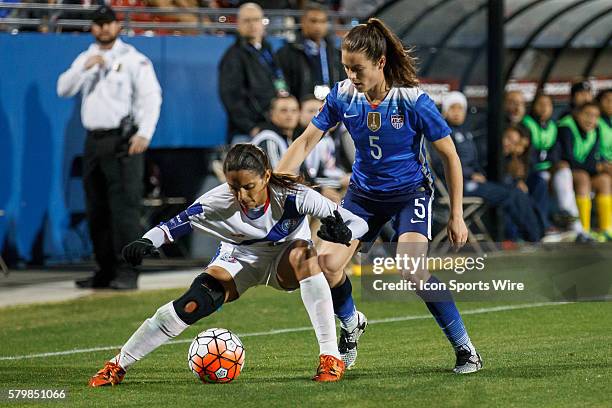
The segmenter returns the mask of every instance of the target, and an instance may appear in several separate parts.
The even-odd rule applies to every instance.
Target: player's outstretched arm
[[[143,237],[129,244],[123,248],[122,255],[127,262],[135,266],[140,264],[145,256],[150,255],[154,255],[158,253],[157,248],[167,243],[173,242],[180,237],[189,233],[193,230],[192,222],[198,222],[198,217],[203,217],[204,210],[203,205],[198,200],[196,202],[180,213],[168,221],[163,222],[146,232]]]
[[[451,137],[448,136],[437,140],[432,143],[443,161],[445,178],[447,182],[450,196],[450,202],[451,212],[447,226],[449,239],[452,244],[457,248],[462,246],[466,243],[468,234],[466,225],[463,219],[463,178],[461,164],[460,160]]]
[[[280,173],[297,174],[300,166],[322,137],[324,132],[311,123],[310,123],[301,135],[291,144],[274,171]]]

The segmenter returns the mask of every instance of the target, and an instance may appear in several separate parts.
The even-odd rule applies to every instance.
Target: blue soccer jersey
[[[336,84],[328,95],[320,112],[313,118],[312,123],[322,131],[326,131],[341,121],[345,124],[356,146],[356,155],[353,171],[352,181],[361,189],[367,192],[379,192],[406,191],[425,182],[431,184],[432,178],[426,159],[424,138],[432,142],[449,135],[451,131],[430,97],[419,88],[393,87],[382,102],[377,106],[370,105],[364,93],[359,93],[349,79]]]

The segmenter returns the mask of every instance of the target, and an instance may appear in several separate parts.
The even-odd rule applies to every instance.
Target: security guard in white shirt
[[[79,288],[93,288],[136,289],[138,271],[130,267],[120,257],[122,247],[142,235],[139,221],[143,188],[144,161],[142,153],[146,150],[154,133],[159,116],[161,103],[161,90],[151,62],[148,58],[118,38],[121,28],[113,10],[106,6],[102,6],[93,13],[91,31],[97,42],[78,56],[70,68],[59,77],[57,85],[58,96],[71,97],[80,92],[82,96],[81,116],[83,124],[87,131],[84,153],[83,176],[90,233],[99,270],[91,278],[75,282]]]

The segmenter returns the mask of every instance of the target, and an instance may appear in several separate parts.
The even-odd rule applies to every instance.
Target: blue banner
[[[45,255],[56,261],[68,261],[91,251],[88,242],[76,245],[73,240],[87,241],[86,228],[76,225],[77,221],[70,214],[83,211],[83,190],[75,161],[82,153],[85,133],[80,120],[80,98],[62,99],[56,95],[56,85],[59,75],[68,68],[78,54],[86,49],[94,39],[89,35],[24,33],[15,36],[2,33],[0,38],[0,212],[0,251],[7,235],[22,259],[30,260],[32,246],[38,234],[43,233]],[[217,66],[224,52],[234,41],[234,36],[144,37],[122,38],[151,59],[162,88],[163,100],[160,118],[151,148],[197,148],[218,146],[224,143],[226,135],[226,115],[218,95]],[[281,39],[272,39],[276,48],[282,43]]]

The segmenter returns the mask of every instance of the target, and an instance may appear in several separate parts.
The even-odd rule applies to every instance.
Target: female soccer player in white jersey
[[[350,186],[341,206],[366,220],[369,225],[369,232],[347,248],[326,242],[320,250],[319,263],[331,286],[335,312],[342,324],[339,348],[347,369],[354,364],[357,354],[357,340],[366,328],[367,320],[363,314],[356,311],[351,294],[352,286],[342,271],[360,243],[374,241],[384,223],[392,220],[398,243],[398,255],[419,257],[426,253],[428,242],[431,238],[432,178],[426,159],[424,140],[428,140],[442,157],[451,196],[451,212],[447,227],[449,238],[453,244],[461,246],[467,241],[467,231],[462,214],[462,174],[460,161],[451,138],[449,128],[429,96],[418,87],[414,58],[403,47],[399,39],[379,19],[373,19],[350,30],[342,42],[342,60],[348,79],[336,84],[325,100],[325,104],[303,133],[290,147],[277,167],[280,172],[294,172],[328,129],[343,121],[356,145],[356,157]],[[482,361],[471,342],[451,295],[448,291],[416,292],[423,300],[453,346],[457,357],[454,371],[458,373],[474,372],[482,368]],[[422,282],[440,282],[425,268],[405,277],[418,284]]]
[[[170,242],[195,229],[205,232],[222,240],[218,252],[202,274],[195,278],[190,288],[179,298],[160,307],[154,315],[143,323],[123,346],[118,354],[90,379],[89,385],[93,387],[118,384],[122,381],[127,369],[162,344],[177,336],[192,324],[216,311],[225,302],[233,302],[249,288],[258,285],[268,285],[280,290],[288,291],[300,288],[303,302],[312,323],[320,348],[319,368],[313,380],[321,382],[338,381],[346,368],[340,357],[336,341],[335,323],[330,288],[318,265],[316,253],[312,245],[307,215],[322,219],[322,226],[318,233],[320,238],[347,245],[367,232],[367,223],[299,182],[295,176],[273,173],[267,157],[261,149],[251,144],[238,144],[230,149],[224,163],[224,172],[227,182],[206,193],[179,215],[147,232],[142,238],[127,245],[123,251],[124,259],[135,265],[140,264],[144,256],[152,253],[163,244]]]

